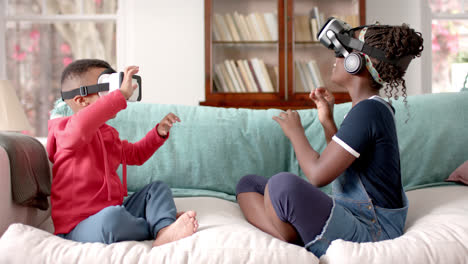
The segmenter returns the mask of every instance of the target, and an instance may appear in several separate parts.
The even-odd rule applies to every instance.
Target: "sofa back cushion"
[[[172,112],[180,117],[181,121],[172,128],[170,138],[155,154],[150,160],[141,166],[128,166],[128,188],[130,192],[136,191],[152,181],[159,180],[166,182],[173,190],[175,196],[209,195],[233,200],[238,179],[247,174],[256,174],[268,177],[283,171],[288,171],[304,177],[289,141],[284,135],[280,127],[271,117],[280,113],[277,109],[262,110],[217,108],[213,107],[172,105],[140,103],[129,103],[127,109],[119,113],[116,118],[107,123],[119,130],[120,138],[134,142],[140,139],[168,113]],[[396,112],[397,126],[400,148],[403,183],[406,190],[435,185],[451,184],[444,181],[453,170],[463,161],[468,159],[468,141],[464,139],[468,133],[466,116],[468,112],[468,93],[457,93],[453,94],[431,94],[408,97],[408,109],[401,100],[393,102]],[[322,128],[318,119],[316,109],[298,110],[308,138],[314,148],[321,153],[326,145]],[[334,114],[338,127],[351,106],[350,102],[336,105]],[[58,102],[52,113],[52,117],[71,114],[70,109],[62,102]],[[325,186],[324,191],[329,192],[329,188]]]
[[[408,97],[409,120],[405,123],[408,118],[407,113],[402,102],[395,103],[397,114],[397,125],[401,158],[403,184],[406,190],[416,189],[436,185],[444,185],[443,181],[461,164],[468,159],[468,92],[459,92],[457,93],[443,93],[412,96]]]

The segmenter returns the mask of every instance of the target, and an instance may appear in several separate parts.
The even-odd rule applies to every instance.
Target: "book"
[[[254,13],[257,20],[257,22],[259,26],[265,41],[271,41],[272,39],[272,38],[269,32],[265,19],[264,20],[264,15],[257,12]]]
[[[252,59],[248,61],[249,67],[251,70],[252,76],[253,76],[259,92],[263,92],[262,86],[261,84],[260,77],[256,72],[254,65],[253,59]]]
[[[312,10],[310,12],[310,18],[316,18],[317,20],[317,22],[318,28],[322,28],[323,25],[325,21],[323,21],[323,17],[324,17],[323,13],[321,14],[319,10],[318,6],[314,6]]]
[[[305,91],[310,91],[316,88],[312,79],[311,73],[308,68],[306,63],[302,61],[299,62],[302,73],[303,72],[306,82]]]
[[[224,63],[225,68],[226,68],[233,85],[233,92],[240,92],[240,86],[235,75],[231,65],[229,61],[230,60],[225,60]]]
[[[295,61],[295,67],[294,65],[295,73],[295,91],[298,92],[305,92],[308,90],[307,85],[307,81],[306,83],[305,77],[302,71],[301,70],[299,63],[300,63],[299,61]]]
[[[250,37],[248,31],[241,18],[240,14],[236,11],[233,15],[234,21],[237,27],[240,34],[240,37],[242,41],[249,41],[250,39]]]
[[[260,26],[257,21],[257,19],[255,13],[252,13],[248,15],[248,18],[253,29],[255,33],[255,40],[260,41],[264,41],[265,39],[260,28]]]
[[[221,83],[219,79],[217,74],[215,73],[213,77],[213,84],[214,82],[213,88],[215,92],[223,92],[223,88]]]
[[[252,92],[258,92],[260,91],[258,85],[258,81],[255,80],[251,66],[249,66],[249,64],[248,60],[241,60],[241,62],[246,70],[247,75],[250,83],[251,83],[252,88]]]
[[[218,41],[222,41],[223,39],[222,35],[217,23],[215,22],[217,21],[213,21],[212,25],[212,29],[213,35],[212,33],[213,39],[213,40]]]
[[[233,41],[241,41],[240,37],[233,19],[231,14],[227,13],[226,15],[225,13],[225,19],[232,37]]]
[[[253,35],[255,34],[251,31],[251,27],[248,25],[246,17],[242,14],[239,15],[239,16],[242,26],[247,33],[248,37],[248,41],[252,41],[255,40]]]
[[[224,78],[224,76],[222,71],[220,68],[220,64],[216,64],[214,68],[215,72],[215,77],[217,77],[218,81],[219,89],[216,90],[219,92],[229,92],[229,89]]]
[[[316,61],[315,60],[311,60],[307,64],[311,73],[312,79],[316,88],[323,86],[324,86],[324,83],[320,73],[320,70]]]
[[[228,92],[233,92],[237,91],[235,90],[233,82],[228,72],[224,63],[220,63],[220,68],[222,72],[224,79],[227,85],[227,88]]]
[[[274,92],[275,90],[272,83],[270,76],[268,73],[268,71],[266,65],[263,60],[258,60],[258,61],[260,65],[263,77],[265,80],[266,85],[268,93],[269,92]]]
[[[246,88],[246,92],[253,92],[255,91],[252,86],[251,82],[246,71],[245,66],[242,62],[242,60],[237,60],[236,63],[240,73],[240,75],[244,83]]]
[[[262,72],[268,87],[268,91],[273,92],[275,91],[275,87],[273,86],[273,82],[271,81],[271,77],[269,73],[266,65],[264,61],[263,60],[259,60],[260,64],[261,67],[262,65]]]
[[[310,24],[312,39],[314,41],[318,41],[317,36],[319,30],[317,22],[317,19],[315,18],[311,18],[310,20]]]
[[[231,63],[231,68],[233,69],[234,75],[238,84],[239,84],[239,92],[246,92],[247,90],[243,81],[242,77],[241,77],[238,69],[236,65],[233,60],[229,60],[230,65]]]
[[[277,91],[279,90],[278,83],[278,66],[272,65],[265,65],[269,76],[270,78],[273,89],[273,91]]]
[[[238,19],[239,21],[239,17],[234,14],[238,12],[236,12],[233,14],[231,16],[232,18],[235,26],[240,38],[240,41],[245,41],[247,40],[245,35],[246,34],[241,31],[241,24],[240,26]],[[237,19],[235,18],[237,17]]]
[[[232,38],[226,23],[223,16],[219,14],[215,14],[215,24],[216,22],[219,26],[221,35],[222,35],[223,41],[232,41]]]
[[[271,36],[271,40],[274,41],[278,41],[278,27],[277,18],[276,14],[270,13],[264,13],[264,16],[267,27],[269,32]]]

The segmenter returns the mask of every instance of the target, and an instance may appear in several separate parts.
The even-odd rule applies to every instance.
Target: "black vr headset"
[[[345,22],[332,17],[331,16],[320,30],[317,36],[319,42],[329,49],[334,49],[336,57],[345,57],[344,66],[347,72],[352,74],[356,74],[366,65],[365,58],[361,53],[361,52],[369,56],[379,60],[396,66],[403,70],[406,70],[413,56],[407,56],[396,59],[392,59],[386,58],[385,53],[383,50],[373,47],[353,37],[355,32],[365,27],[373,27],[371,26],[364,26],[352,28]]]
[[[103,71],[100,75],[98,79],[98,83],[94,85],[88,86],[82,86],[76,89],[66,92],[62,92],[62,99],[64,100],[73,98],[78,95],[81,96],[86,96],[89,94],[99,93],[99,96],[103,96],[107,94],[112,91],[120,89],[120,87],[124,78],[124,72],[117,72],[111,68],[110,68]],[[132,84],[137,84],[137,88],[135,89],[133,95],[126,100],[132,102],[141,101],[142,96],[141,89],[141,77],[137,75],[132,75]]]

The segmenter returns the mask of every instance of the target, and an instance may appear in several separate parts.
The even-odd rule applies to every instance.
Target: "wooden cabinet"
[[[309,98],[310,90],[317,86],[324,85],[333,91],[337,104],[351,100],[345,89],[333,86],[330,77],[335,58],[334,52],[321,45],[316,39],[316,33],[329,16],[339,17],[354,27],[365,23],[365,0],[236,0],[205,0],[205,101],[199,105],[244,108],[270,108],[293,109],[311,108],[315,106]]]

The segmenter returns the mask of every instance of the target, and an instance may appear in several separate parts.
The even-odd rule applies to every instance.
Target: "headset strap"
[[[99,83],[101,84],[97,84],[89,86],[82,86],[78,88],[74,89],[70,91],[64,92],[61,93],[63,101],[64,100],[71,99],[75,97],[76,96],[87,96],[88,94],[92,94],[105,91],[109,91],[109,83]]]
[[[389,59],[385,57],[385,52],[377,48],[371,46],[365,43],[342,33],[335,34],[339,41],[346,47],[349,47],[368,55],[381,61],[391,64],[395,65],[401,69],[406,70],[408,66],[412,59],[412,56],[410,55],[397,59]]]

